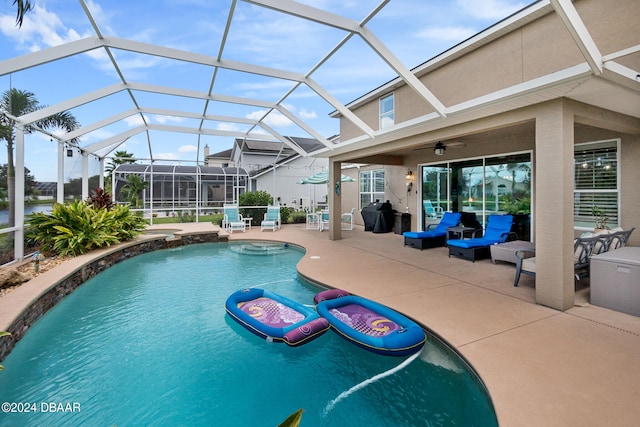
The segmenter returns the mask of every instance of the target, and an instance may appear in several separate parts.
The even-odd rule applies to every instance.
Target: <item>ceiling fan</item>
[[[463,142],[459,141],[438,141],[435,145],[417,148],[413,151],[428,149],[433,149],[434,153],[439,156],[444,155],[447,148],[461,148],[467,145]]]

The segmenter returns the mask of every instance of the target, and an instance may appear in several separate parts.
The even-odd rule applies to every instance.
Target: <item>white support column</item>
[[[65,166],[64,168],[65,150],[65,144],[59,140],[58,145],[58,157],[57,180],[57,190],[56,201],[62,204],[64,201],[64,174]]]
[[[328,194],[330,226],[329,229],[329,240],[341,240],[341,200],[342,196],[341,167],[341,162],[337,161],[337,162],[330,159],[329,170],[329,183]]]
[[[16,229],[14,233],[14,260],[19,261],[24,258],[24,216],[25,188],[24,139],[24,129],[20,126],[16,126],[15,151],[15,203],[14,207],[15,219],[15,225]]]
[[[98,184],[100,188],[104,189],[105,183],[104,179],[105,165],[104,158],[100,158],[99,161],[99,184]]]
[[[88,167],[88,154],[85,152],[81,152],[82,158],[82,200],[86,200],[89,196]]]
[[[536,211],[535,231],[536,253],[536,301],[540,304],[564,311],[574,306],[574,251],[573,247],[574,235],[573,190],[574,174],[574,120],[573,115],[562,100],[547,103],[541,107],[541,112],[536,116],[535,175],[535,197]]]

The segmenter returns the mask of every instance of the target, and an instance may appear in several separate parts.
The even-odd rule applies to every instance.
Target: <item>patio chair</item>
[[[578,238],[574,240],[574,273],[576,281],[589,276],[590,257],[594,254],[594,251],[604,251],[605,243],[601,236],[594,236],[592,237]],[[516,265],[516,270],[514,286],[517,287],[522,273],[532,276],[536,276],[536,264],[535,249],[522,249],[515,252],[517,258]]]
[[[330,215],[328,210],[322,210],[319,216],[320,227],[320,231],[328,230],[329,228]]]
[[[429,224],[424,232],[404,232],[404,246],[407,246],[419,249],[431,248],[444,246],[448,228],[457,226],[460,223],[461,213],[445,212],[438,224]]]
[[[636,228],[632,228],[628,230],[624,230],[621,228],[611,230],[610,234],[600,234],[601,240],[604,239],[606,247],[605,251],[615,250],[616,249],[627,246],[630,236],[635,229]]]
[[[245,233],[246,224],[242,216],[239,212],[239,208],[238,205],[224,205],[223,208],[224,215],[223,218],[223,227],[227,232],[231,233],[235,230],[239,230]]]
[[[314,212],[310,213],[306,213],[306,229],[309,230],[319,230],[320,228],[320,218],[318,213]]]
[[[355,207],[350,212],[344,213],[341,216],[341,229],[344,230],[353,230],[354,222]]]
[[[510,231],[513,223],[513,215],[497,215],[489,215],[486,228],[482,237],[474,238],[478,233],[474,233],[474,237],[469,239],[452,239],[445,241],[449,249],[449,257],[456,256],[464,258],[475,262],[475,260],[490,257],[490,246],[497,243],[501,243],[512,240],[517,238],[516,234]]]
[[[442,208],[439,206],[435,206],[435,208],[430,200],[424,200],[423,202],[423,206],[426,219],[427,218],[436,219],[442,217],[444,213]]]
[[[278,230],[281,226],[281,221],[280,206],[268,206],[267,211],[264,215],[264,218],[261,223],[261,232],[265,230],[270,230],[274,231]]]

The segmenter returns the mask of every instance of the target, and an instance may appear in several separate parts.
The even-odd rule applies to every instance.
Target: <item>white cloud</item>
[[[272,111],[263,121],[268,125],[274,127],[284,127],[291,126],[292,124],[291,120],[278,111]],[[247,115],[246,117],[250,119],[257,120],[263,117],[265,110],[258,110]]]
[[[462,8],[465,13],[475,18],[490,20],[502,19],[507,16],[526,6],[527,2],[507,0],[457,0],[457,4]]]
[[[0,32],[17,42],[20,48],[30,51],[37,51],[49,47],[57,46],[67,42],[74,41],[86,36],[90,34],[81,35],[75,30],[64,25],[58,15],[45,9],[45,8],[36,4],[31,12],[25,16],[22,27],[18,28],[15,24],[15,17],[10,15],[4,15],[0,16]]]
[[[178,150],[179,153],[186,153],[197,152],[197,147],[193,145],[182,145],[184,146],[180,146]]]
[[[240,131],[239,127],[236,124],[232,123],[220,123],[216,126],[216,130],[226,131],[230,131],[232,132],[237,131],[235,132]]]
[[[162,160],[179,160],[179,156],[178,156],[174,153],[156,153],[154,156],[155,159]]]
[[[186,120],[182,117],[173,116],[161,115],[154,115],[153,118],[156,122],[163,124],[168,123],[180,123]]]
[[[130,127],[144,126],[144,122],[140,114],[135,114],[133,115],[128,117],[124,119],[125,123]],[[149,119],[146,117],[145,117],[148,123]]]
[[[314,111],[308,111],[307,109],[303,108],[299,110],[299,113],[298,113],[301,118],[306,120],[309,119],[313,119],[317,118],[317,113]]]

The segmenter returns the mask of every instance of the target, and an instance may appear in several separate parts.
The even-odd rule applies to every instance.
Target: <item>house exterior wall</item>
[[[437,68],[428,70],[419,78],[445,106],[450,106],[585,62],[583,56],[556,13],[550,13],[529,24]],[[633,0],[618,0],[614,2],[577,0],[574,4],[602,54],[606,55],[632,45],[640,44],[640,34],[637,30],[637,24],[640,20],[640,2]],[[377,97],[357,106],[353,111],[372,129],[379,130],[379,120],[378,99],[395,92],[395,123],[398,124],[434,111],[412,90],[402,83]],[[364,134],[347,119],[340,117],[341,140],[345,141]]]
[[[306,157],[308,158],[299,157],[294,160],[278,167],[253,179],[254,185],[251,190],[261,191],[265,191],[272,195],[276,202],[280,197],[280,205],[299,208],[304,207],[300,202],[301,199],[306,198],[311,206],[320,202],[325,203],[327,194],[327,185],[319,184],[314,185],[308,184],[298,184],[297,182],[314,174],[327,169],[328,165],[328,159]]]

